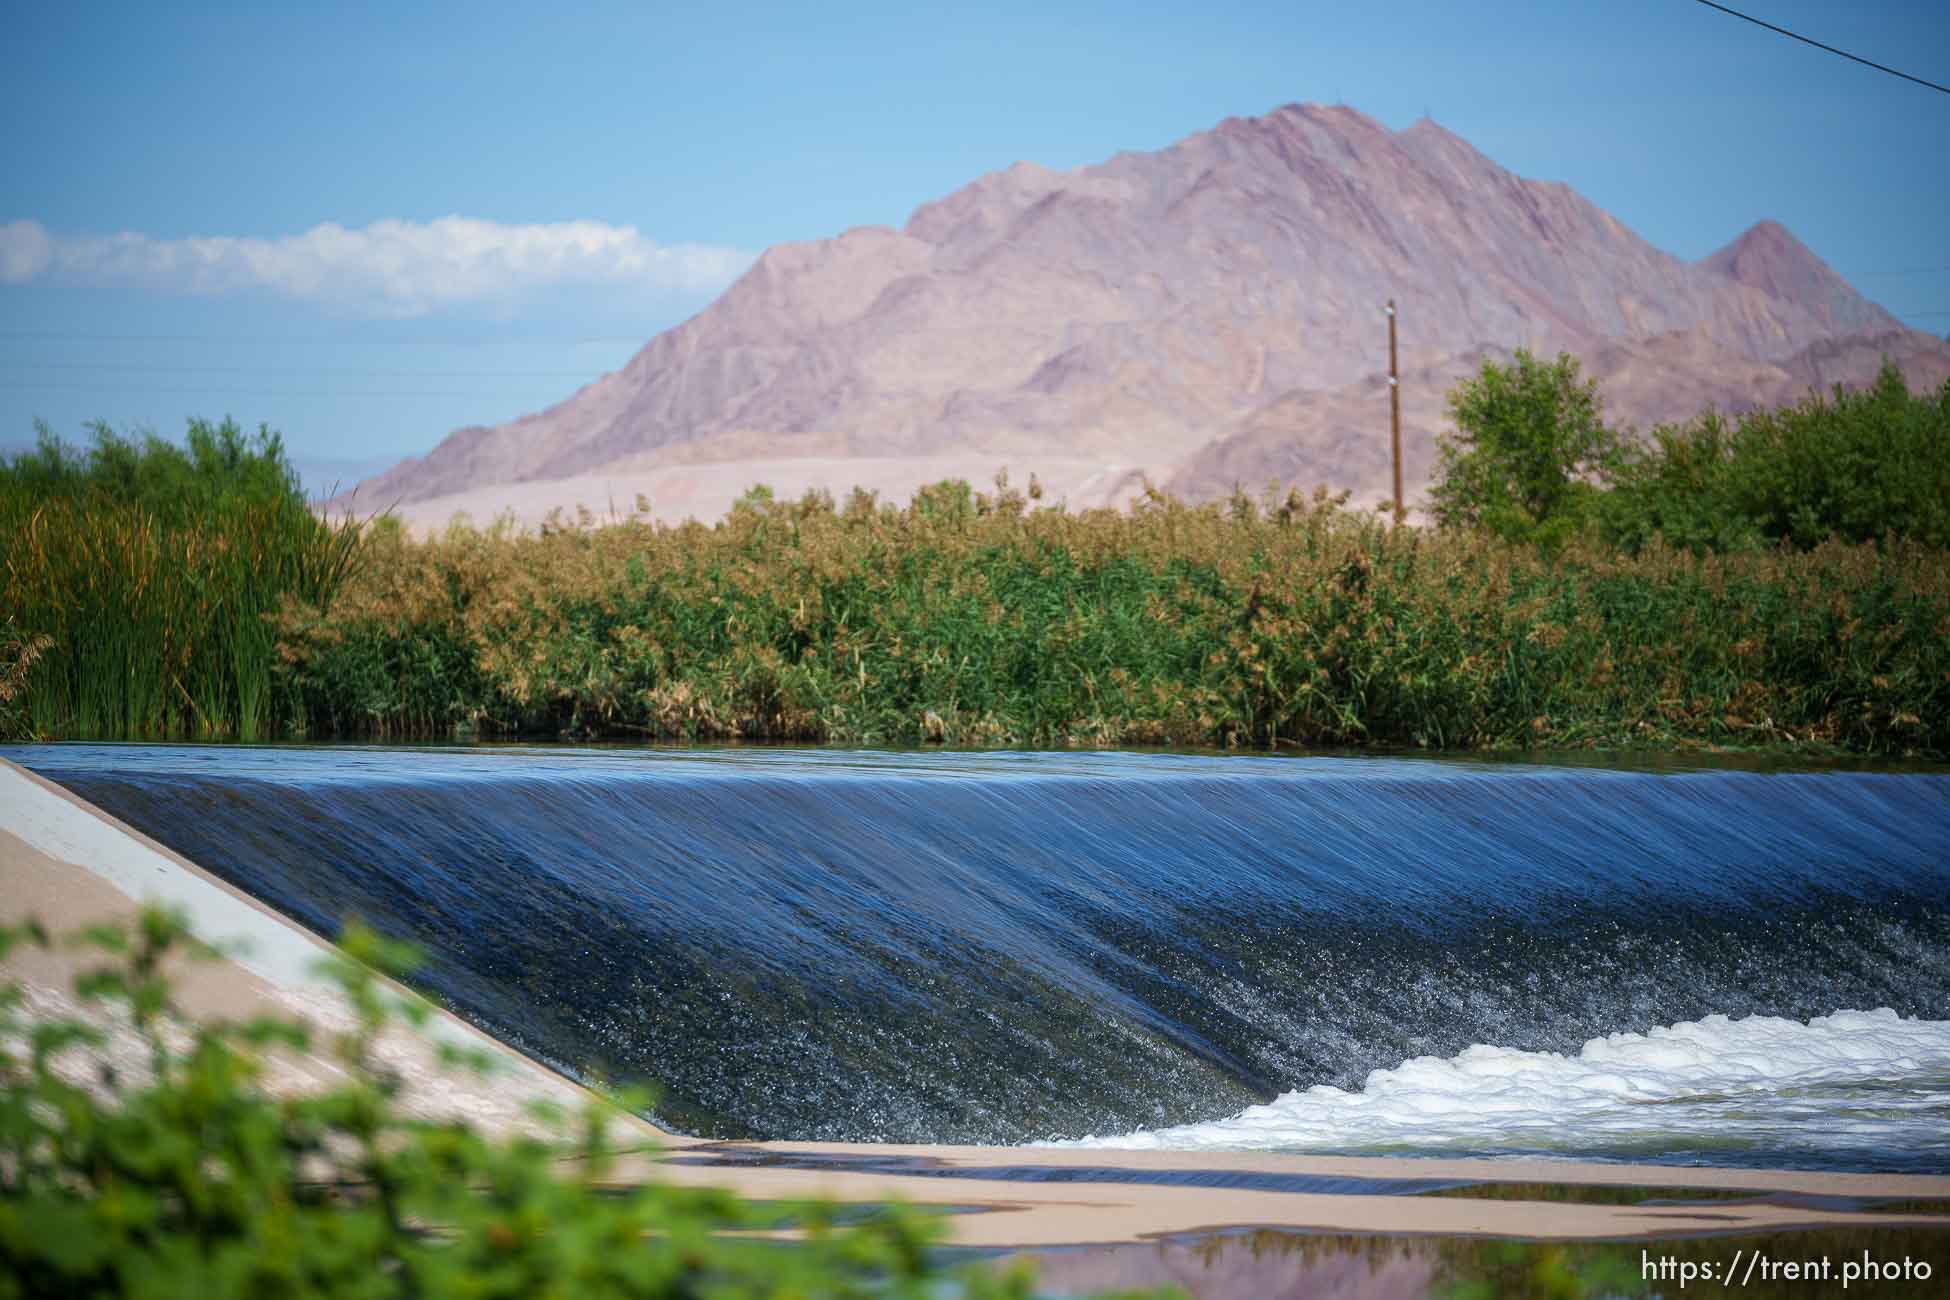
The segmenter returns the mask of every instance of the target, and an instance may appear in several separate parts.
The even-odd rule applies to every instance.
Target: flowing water
[[[1940,772],[1635,770],[1385,759],[1021,753],[62,746],[2,750],[299,920],[328,934],[353,915],[426,948],[422,986],[488,1031],[576,1074],[656,1084],[663,1122],[698,1135],[789,1138],[1567,1155],[1752,1165],[1950,1171],[1950,776]]]

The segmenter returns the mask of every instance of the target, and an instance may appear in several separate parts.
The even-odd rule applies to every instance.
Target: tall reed
[[[275,735],[299,721],[277,694],[275,632],[268,620],[289,596],[316,606],[326,603],[356,557],[356,528],[326,525],[308,509],[276,435],[264,430],[248,438],[232,423],[192,422],[183,448],[151,436],[138,444],[97,425],[92,448],[83,453],[44,433],[37,449],[0,464],[0,573],[5,575],[7,612],[26,636],[46,639],[46,652],[27,679],[22,697],[30,728],[44,736],[97,738],[224,737],[251,740]]]
[[[27,682],[33,668],[51,644],[51,638],[41,634],[30,638],[20,636],[10,615],[0,633],[0,743],[30,739],[34,734],[26,709]]]

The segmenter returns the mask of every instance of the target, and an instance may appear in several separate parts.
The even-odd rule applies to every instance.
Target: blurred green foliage
[[[942,1221],[896,1206],[847,1226],[830,1203],[755,1206],[722,1191],[648,1182],[613,1186],[618,1150],[609,1132],[610,1111],[594,1106],[574,1122],[537,1107],[558,1137],[486,1136],[459,1121],[413,1120],[400,1107],[401,1078],[376,1049],[383,1035],[424,1021],[429,1008],[379,976],[411,965],[412,951],[352,925],[326,971],[351,1008],[350,1029],[324,1037],[295,1020],[191,1024],[174,1003],[169,964],[195,945],[177,916],[150,909],[130,928],[97,925],[73,939],[101,957],[73,986],[88,1014],[68,1019],[30,1018],[18,984],[0,991],[0,1297],[197,1297],[208,1300],[315,1297],[319,1300],[660,1297],[735,1300],[742,1297],[1002,1300],[1031,1293],[1026,1272],[943,1271],[929,1253]],[[328,1052],[342,1083],[297,1095],[266,1091],[266,1062],[278,1052]],[[0,930],[0,959],[17,944],[47,945],[48,935],[32,924]],[[139,1067],[110,1054],[107,1025],[141,1043]],[[489,1069],[481,1054],[444,1048],[453,1068]],[[761,1235],[784,1227],[798,1232],[790,1244]]]
[[[1444,1300],[1593,1300],[1597,1297],[1643,1296],[1648,1290],[1640,1276],[1637,1257],[1626,1249],[1566,1243],[1480,1240],[1456,1245],[1460,1248],[1445,1252],[1432,1293]]]

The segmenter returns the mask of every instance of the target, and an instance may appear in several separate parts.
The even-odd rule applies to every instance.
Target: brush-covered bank
[[[1128,513],[1039,510],[1010,488],[980,494],[957,482],[925,490],[903,509],[857,497],[839,509],[822,497],[781,504],[755,492],[720,525],[551,530],[537,537],[460,528],[420,542],[391,527],[370,530],[355,568],[329,606],[288,605],[278,627],[279,675],[313,736],[578,735],[885,744],[1082,745],[1376,745],[1451,748],[1779,745],[1932,756],[1950,753],[1950,569],[1944,551],[1903,541],[1698,555],[1652,542],[1634,555],[1577,543],[1551,554],[1479,533],[1392,528],[1319,496],[1187,506],[1156,497]]]
[[[956,481],[925,488],[904,506],[871,499],[778,501],[756,488],[720,524],[566,526],[531,535],[462,526],[416,541],[391,520],[323,522],[307,508],[276,435],[193,421],[184,446],[97,430],[85,453],[44,435],[39,449],[0,465],[0,738],[423,738],[537,736],[961,745],[1387,746],[1468,749],[1719,746],[1950,757],[1950,563],[1935,515],[1868,510],[1908,529],[1875,537],[1847,510],[1829,519],[1839,477],[1762,474],[1827,447],[1843,460],[1908,465],[1907,478],[1940,472],[1950,393],[1910,397],[1896,379],[1863,397],[1743,419],[1735,438],[1661,430],[1601,493],[1561,456],[1544,458],[1567,486],[1556,512],[1489,510],[1505,529],[1465,520],[1437,530],[1392,527],[1322,494],[1249,497],[1194,507],[1154,494],[1128,513],[1054,510],[1002,482],[983,492]],[[1519,413],[1577,391],[1570,367],[1535,393],[1513,387]],[[1672,524],[1702,514],[1745,520],[1732,542]],[[1793,456],[1762,434],[1794,415]],[[1774,486],[1768,493],[1720,491],[1741,474]]]

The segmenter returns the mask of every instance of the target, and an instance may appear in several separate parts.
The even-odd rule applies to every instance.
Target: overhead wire
[[[1885,73],[1945,94],[1950,94],[1950,86],[1939,84],[1835,47],[1711,0],[1696,0],[1702,5],[1797,41]]]

